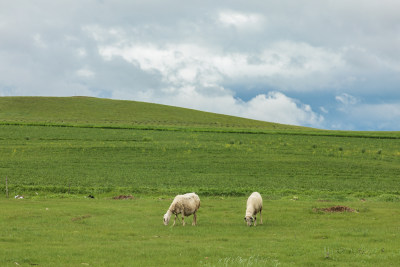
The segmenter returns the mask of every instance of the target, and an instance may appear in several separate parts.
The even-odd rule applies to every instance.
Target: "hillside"
[[[144,126],[189,127],[214,128],[256,129],[271,130],[302,130],[307,128],[253,120],[177,107],[133,101],[127,101],[95,98],[89,97],[0,97],[0,121],[14,123],[40,123],[83,126],[81,125],[124,127]]]
[[[10,177],[9,188],[16,194],[27,191],[88,193],[103,192],[134,192],[148,194],[159,194],[192,191],[210,195],[243,195],[255,189],[273,195],[301,194],[318,196],[329,192],[343,196],[358,194],[379,196],[385,193],[397,195],[399,191],[398,174],[400,157],[399,132],[337,132],[269,123],[167,106],[130,101],[122,101],[81,97],[63,98],[23,97],[2,97],[0,101],[0,157],[2,161],[0,177]],[[0,183],[0,190],[5,186]]]
[[[270,133],[289,134],[334,136],[400,139],[400,131],[392,132],[340,131],[315,129],[313,128],[273,123],[189,109],[165,105],[134,101],[116,100],[88,97],[0,97],[0,124],[5,125],[63,126],[68,127],[102,128],[133,129],[179,130],[192,131],[215,131],[245,133]]]

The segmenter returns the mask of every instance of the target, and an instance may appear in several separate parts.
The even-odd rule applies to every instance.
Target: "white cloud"
[[[262,15],[257,14],[253,13],[243,13],[235,11],[221,11],[218,16],[218,20],[222,25],[227,26],[233,26],[240,29],[247,29],[251,28],[256,29],[260,29],[262,24],[264,23],[264,19]]]
[[[323,117],[313,112],[309,105],[300,104],[295,100],[290,98],[279,92],[271,92],[266,95],[259,95],[255,97],[248,102],[244,103],[245,109],[243,113],[245,117],[261,120],[284,123],[284,124],[301,125],[307,125],[317,127],[323,122]]]
[[[247,102],[235,98],[233,93],[222,85],[226,79],[233,80],[267,78],[275,76],[286,77],[291,79],[308,77],[311,73],[324,72],[329,72],[333,66],[343,64],[339,55],[302,43],[280,42],[265,48],[260,54],[252,55],[244,53],[225,53],[219,50],[188,43],[158,45],[134,43],[128,37],[122,40],[116,39],[114,43],[103,44],[99,43],[99,53],[106,61],[121,58],[148,73],[156,72],[160,74],[163,82],[160,89],[144,92],[140,90],[131,94],[132,99],[168,104],[214,112],[227,114],[261,120],[299,125],[305,125],[317,127],[322,123],[323,117],[313,112],[309,105],[300,104],[295,100],[277,92],[256,95]],[[95,33],[97,40],[110,39]],[[120,91],[118,95],[113,93],[113,97],[122,96]]]
[[[201,84],[202,86],[213,85],[221,78],[217,71],[213,74],[214,68],[211,63],[212,55],[209,51],[198,46],[189,44],[169,44],[161,48],[154,45],[140,45],[125,46],[121,47],[117,45],[99,46],[99,54],[106,60],[111,60],[115,57],[120,57],[129,62],[140,67],[143,71],[152,72],[156,71],[161,74],[165,82],[179,86],[190,84]]]
[[[336,100],[342,104],[347,105],[354,105],[360,102],[361,101],[357,98],[351,95],[346,93],[343,93],[335,97]]]
[[[119,38],[115,39],[112,43],[106,42],[99,42],[99,53],[106,60],[110,60],[116,57],[121,57],[125,60],[140,67],[144,71],[159,71],[166,81],[176,84],[198,83],[215,85],[222,83],[226,80],[240,82],[250,79],[267,81],[271,85],[282,90],[312,90],[316,87],[322,88],[335,82],[335,75],[331,75],[338,69],[344,68],[345,64],[340,54],[318,47],[314,47],[308,44],[285,41],[277,42],[267,45],[258,53],[229,52],[213,47],[201,46],[191,43],[167,43],[161,46],[156,44],[135,42],[135,37],[127,37],[127,34],[119,34]],[[110,31],[100,30],[96,27],[91,27],[91,34],[95,35],[96,40],[109,40]],[[307,79],[306,87],[301,85]]]

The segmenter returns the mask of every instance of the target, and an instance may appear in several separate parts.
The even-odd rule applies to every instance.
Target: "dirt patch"
[[[332,206],[334,207],[324,208],[314,208],[313,210],[317,212],[319,211],[328,212],[357,212],[357,211],[349,207],[345,206]]]
[[[135,198],[131,195],[121,195],[113,197],[113,199],[117,200],[128,199],[133,199]]]

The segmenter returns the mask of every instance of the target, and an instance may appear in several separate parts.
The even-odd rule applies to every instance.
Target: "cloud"
[[[361,99],[352,95],[345,93],[336,96],[335,98],[338,104],[335,108],[343,115],[337,115],[329,118],[331,124],[328,128],[335,129],[359,130],[360,129],[373,131],[376,130],[385,130],[398,131],[398,125],[400,125],[400,102],[395,100],[389,101],[392,103],[373,103],[370,99],[368,103]]]
[[[84,28],[98,44],[99,54],[106,60],[110,60],[115,57],[120,57],[129,62],[136,65],[145,71],[159,71],[166,81],[181,84],[185,82],[222,85],[231,83],[240,84],[247,84],[250,78],[253,84],[268,85],[276,89],[287,91],[313,90],[330,86],[336,82],[335,70],[344,68],[345,64],[340,53],[336,53],[329,50],[304,43],[285,41],[274,42],[266,45],[257,52],[251,52],[241,51],[233,52],[221,50],[219,47],[199,45],[191,42],[168,42],[161,45],[157,43],[139,41],[135,36],[130,35],[122,30],[104,29],[97,25]]]
[[[343,93],[335,97],[336,100],[342,104],[347,105],[354,105],[358,103],[359,103],[359,99],[358,99],[355,97],[346,93]]]
[[[361,128],[364,130],[370,130],[372,131],[381,130],[398,131],[398,125],[400,125],[400,102],[394,103],[385,103],[381,104],[377,103],[370,104],[364,103],[359,103],[341,110],[345,115],[344,117],[336,121],[332,126],[333,129],[337,128],[338,129],[346,128],[352,130],[356,130]],[[355,126],[355,120],[357,123],[357,129]]]
[[[81,94],[93,96],[140,100],[174,105],[189,106],[198,109],[268,120],[279,118],[280,122],[315,126],[321,125],[329,128],[354,129],[373,128],[373,124],[380,125],[378,118],[369,126],[359,117],[350,116],[350,112],[361,113],[369,108],[378,114],[384,114],[378,110],[396,112],[395,104],[400,100],[400,41],[398,33],[400,1],[393,0],[377,1],[337,1],[333,4],[315,0],[304,2],[266,0],[262,2],[224,1],[217,2],[208,0],[188,4],[177,1],[86,1],[82,2],[61,0],[56,5],[48,0],[36,2],[0,1],[0,95],[44,95],[61,96]]]
[[[320,126],[324,119],[322,116],[313,112],[310,106],[299,103],[295,100],[290,98],[279,92],[270,92],[266,95],[259,95],[244,104],[244,111],[245,117],[274,122],[280,122],[285,124],[315,126],[316,127]]]
[[[325,113],[326,114],[330,112],[325,108],[326,107],[321,106],[320,108],[321,112]]]
[[[400,103],[385,103],[383,104],[363,104],[354,108],[353,110],[354,114],[354,116],[359,117],[369,118],[369,120],[376,121],[380,120],[388,122],[389,121],[400,121]]]
[[[262,24],[264,23],[264,18],[262,15],[253,13],[243,13],[235,11],[223,11],[218,14],[218,21],[224,26],[233,26],[241,30],[257,29],[258,30],[262,28]]]
[[[153,90],[129,92],[114,92],[112,98],[125,99],[133,99],[148,102],[153,102],[170,105],[172,103],[177,106],[230,115],[247,118],[293,125],[300,125],[314,127],[322,127],[324,120],[323,116],[315,113],[309,105],[302,104],[297,100],[290,98],[279,92],[270,92],[267,94],[258,95],[248,101],[244,101],[235,97],[228,92],[221,89],[222,93],[213,95],[206,94],[192,86],[177,88],[167,88],[163,91],[170,91],[167,95],[158,91]]]
[[[304,69],[312,69],[317,72],[324,72],[326,67],[320,59],[325,57],[332,62],[336,61],[340,65],[340,60],[330,53],[302,44],[279,43],[265,49],[257,57],[258,61],[254,62],[253,55],[242,53],[221,53],[221,51],[188,43],[168,43],[163,45],[135,43],[134,38],[130,39],[123,33],[119,32],[118,36],[112,43],[102,44],[102,40],[110,40],[109,31],[95,27],[90,30],[96,36],[96,40],[100,40],[98,51],[105,61],[111,62],[119,57],[147,73],[159,73],[162,83],[159,88],[155,88],[146,91],[140,90],[124,93],[120,91],[112,97],[129,97],[133,99],[174,105],[261,120],[291,124],[312,126],[316,127],[321,125],[323,117],[313,112],[309,105],[305,105],[278,92],[265,90],[267,94],[259,94],[246,101],[236,98],[231,90],[223,85],[226,80],[238,81],[247,79],[263,77],[267,78],[275,75],[286,76],[291,78],[309,75]],[[301,53],[313,53],[315,57],[302,57]]]

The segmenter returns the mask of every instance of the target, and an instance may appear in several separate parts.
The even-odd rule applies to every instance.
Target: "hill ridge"
[[[0,97],[0,125],[52,126],[59,127],[72,127],[122,129],[189,131],[205,131],[239,133],[258,133],[277,134],[338,136],[370,138],[400,139],[400,132],[366,132],[326,130],[261,121],[221,114],[161,104],[127,100],[118,100],[83,96],[57,97],[17,96],[19,97]]]
[[[227,115],[168,105],[126,100],[119,100],[80,96],[76,97],[0,97],[0,121],[7,122],[14,122],[65,123],[73,123],[79,125],[86,124],[119,125],[124,126],[128,125],[181,126],[224,127],[247,128],[282,129],[306,129],[305,127],[295,126],[261,121]]]

